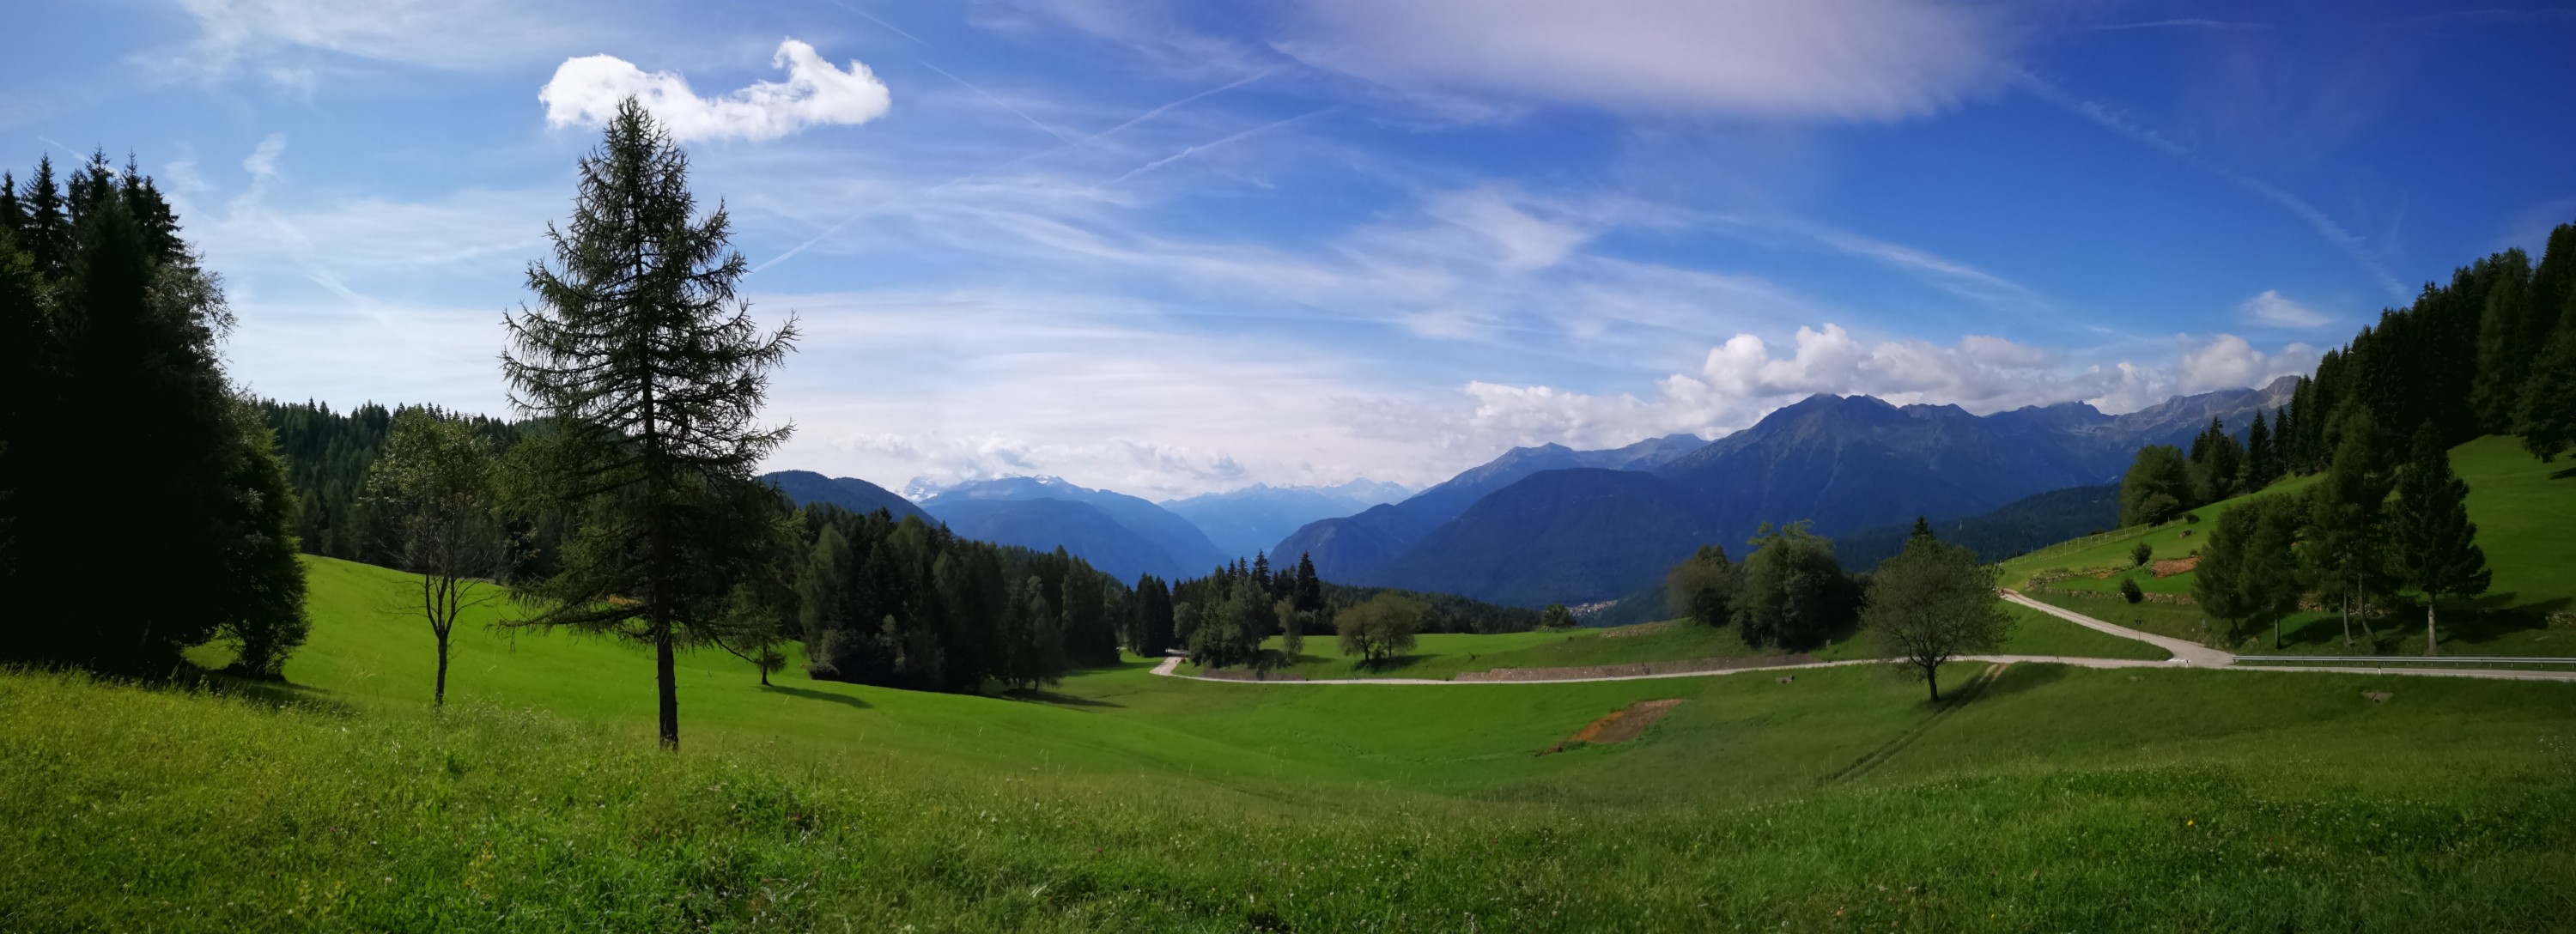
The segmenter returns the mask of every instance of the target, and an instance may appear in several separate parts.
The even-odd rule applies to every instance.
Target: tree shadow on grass
[[[830,692],[771,684],[760,688],[765,693],[774,693],[840,704],[860,709],[869,709],[872,705],[857,697]]]
[[[1014,699],[1064,706],[1117,708],[1123,709],[1124,705],[1100,699],[1082,697],[1041,689],[1017,689],[1005,692],[1004,696]]]
[[[245,677],[225,670],[203,668],[192,664],[173,671],[168,678],[138,680],[138,684],[235,697],[281,711],[291,710],[330,714],[354,714],[358,709],[326,689],[284,681]],[[123,680],[111,675],[98,675],[104,681]]]
[[[2023,662],[2009,665],[1995,680],[1978,693],[1978,699],[2004,696],[2048,686],[2064,680],[2071,665]]]
[[[1390,657],[1372,662],[1363,660],[1353,664],[1353,670],[1375,675],[1399,671],[1421,663],[1433,656],[1422,653],[1409,653]]]

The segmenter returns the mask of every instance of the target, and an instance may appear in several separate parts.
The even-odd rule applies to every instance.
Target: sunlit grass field
[[[419,622],[384,612],[401,575],[325,560],[314,564],[315,640],[287,671],[294,685],[217,694],[30,672],[0,673],[0,929],[11,930],[1778,930],[2553,929],[2566,919],[2576,856],[2576,692],[2563,685],[2332,675],[2014,665],[1955,705],[1927,705],[1920,686],[1876,666],[1614,683],[1411,687],[1215,684],[1150,676],[1143,660],[1075,676],[1033,698],[956,697],[812,682],[790,672],[763,690],[749,666],[719,653],[684,660],[682,752],[652,748],[650,660],[631,646],[558,636],[463,632],[447,711],[428,710],[429,636]],[[1684,701],[1634,742],[1538,754],[1603,714],[1654,697]],[[1986,667],[1961,664],[1943,678],[1955,692]]]

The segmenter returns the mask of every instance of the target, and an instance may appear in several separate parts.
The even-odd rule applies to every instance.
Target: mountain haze
[[[881,508],[890,512],[898,521],[908,516],[917,516],[927,522],[935,520],[915,503],[882,487],[858,478],[829,478],[811,471],[789,470],[764,474],[761,478],[785,493],[799,506],[817,502],[835,505],[854,513],[863,515]]]
[[[923,509],[962,535],[1044,550],[1060,547],[1127,581],[1141,571],[1163,576],[1196,576],[1230,559],[1195,524],[1149,501],[1115,492],[1081,487],[1057,478],[1016,477],[972,482],[947,489],[921,503]],[[1095,513],[1128,535],[1111,537],[1089,516]],[[1050,505],[1061,501],[1090,507],[1090,513]]]
[[[1403,486],[1361,479],[1330,487],[1275,487],[1263,485],[1163,502],[1165,508],[1197,525],[1221,551],[1235,557],[1248,557],[1277,545],[1284,536],[1315,520],[1348,515],[1404,498],[1408,492]]]

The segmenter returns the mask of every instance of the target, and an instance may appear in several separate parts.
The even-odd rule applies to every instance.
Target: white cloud
[[[1498,96],[1622,109],[1850,120],[1893,120],[1944,110],[1987,85],[2003,34],[1986,15],[1972,8],[1912,0],[1590,0],[1307,0],[1300,33],[1279,47],[1308,62],[1399,89],[1434,95]]]
[[[1701,369],[1658,379],[1654,393],[1594,395],[1547,386],[1468,382],[1445,408],[1434,400],[1405,406],[1384,402],[1346,402],[1339,414],[1343,423],[1361,437],[1436,438],[1442,452],[1491,452],[1505,447],[1555,443],[1581,448],[1611,447],[1679,431],[1713,439],[1753,424],[1773,410],[1813,394],[1870,395],[1895,404],[1953,404],[1980,414],[2026,406],[2081,401],[2113,414],[2137,410],[2178,395],[2265,385],[2280,376],[2312,371],[2318,352],[2306,344],[2292,344],[2273,354],[2261,353],[2238,336],[2221,334],[2200,343],[2178,337],[2178,357],[2162,367],[2129,362],[2077,367],[2049,351],[1996,337],[1971,335],[1949,346],[1900,339],[1864,343],[1836,324],[1797,330],[1794,349],[1782,357],[1756,335],[1740,334],[1710,350]]]
[[[2283,296],[2276,290],[2266,290],[2240,304],[2239,310],[2255,321],[2277,327],[2303,329],[2315,328],[2331,323],[2331,319],[2325,315]]]
[[[2186,350],[2177,371],[2176,388],[2182,395],[2216,390],[2265,385],[2280,376],[2312,372],[2318,360],[2317,349],[2302,343],[2287,344],[2279,353],[2268,355],[2251,347],[2243,338],[2230,334],[2220,334],[2201,346]]]
[[[550,126],[603,125],[623,99],[635,96],[679,140],[739,138],[756,141],[778,138],[814,125],[859,125],[883,115],[890,107],[890,92],[863,63],[852,59],[846,72],[821,57],[811,45],[791,38],[781,42],[771,63],[788,71],[785,82],[762,81],[714,99],[697,96],[682,76],[669,72],[646,72],[628,61],[604,54],[566,59],[539,93]]]

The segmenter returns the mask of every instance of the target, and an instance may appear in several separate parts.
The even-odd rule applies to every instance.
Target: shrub
[[[2133,566],[2142,567],[2148,564],[2152,559],[2153,548],[2149,543],[2141,541],[2132,550],[2130,556],[2133,562]]]
[[[2119,587],[2119,594],[2131,604],[2136,604],[2143,601],[2145,595],[2133,578],[2123,578]]]

